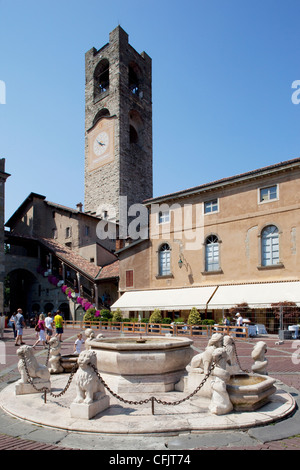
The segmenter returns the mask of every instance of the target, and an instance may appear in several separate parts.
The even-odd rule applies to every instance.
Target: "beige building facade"
[[[265,311],[275,302],[294,301],[300,305],[299,273],[300,251],[300,158],[267,167],[210,183],[194,188],[145,201],[149,214],[149,239],[137,242],[119,251],[120,265],[120,298],[113,308],[120,308],[133,316],[141,315],[146,316],[155,308],[161,308],[166,316],[180,315],[186,318],[190,309],[195,306],[201,310],[204,316],[218,319],[232,307],[245,302],[255,310]],[[151,299],[147,305],[144,295],[147,291]],[[156,294],[162,300],[155,302]]]

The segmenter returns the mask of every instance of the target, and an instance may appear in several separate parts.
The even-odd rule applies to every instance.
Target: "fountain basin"
[[[175,384],[185,372],[185,368],[190,361],[193,355],[192,347],[193,341],[187,338],[148,337],[143,338],[144,342],[140,342],[140,337],[129,337],[131,338],[118,337],[103,339],[89,341],[89,347],[96,352],[97,358],[97,368],[103,378],[112,389],[117,392],[162,392],[174,390]]]
[[[253,411],[258,409],[270,401],[270,397],[276,392],[276,388],[273,384],[277,381],[269,376],[261,375],[240,373],[238,374],[232,375],[227,386],[227,390],[231,401],[235,410],[240,411]]]
[[[70,373],[73,369],[78,360],[78,355],[71,354],[69,355],[62,355],[60,359],[60,363],[63,368],[65,373]]]

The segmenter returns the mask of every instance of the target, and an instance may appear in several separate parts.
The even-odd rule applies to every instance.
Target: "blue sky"
[[[0,0],[0,80],[6,84],[6,104],[0,104],[0,157],[6,159],[6,171],[12,175],[6,182],[6,221],[31,192],[42,194],[49,200],[71,207],[84,200],[84,87],[85,83],[84,54],[92,47],[99,48],[109,41],[109,32],[119,24],[129,35],[129,42],[139,52],[146,51],[153,60],[153,136],[154,196],[162,195],[300,156],[300,106],[292,103],[292,83],[300,78],[300,0],[159,0],[58,0]]]

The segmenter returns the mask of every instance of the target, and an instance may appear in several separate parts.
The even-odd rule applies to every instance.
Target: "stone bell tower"
[[[92,48],[86,54],[85,125],[85,211],[95,215],[118,221],[119,217],[119,196],[127,196],[127,208],[152,196],[152,60],[144,51],[140,55],[128,42],[128,34],[119,26],[109,34],[109,43],[98,50]]]

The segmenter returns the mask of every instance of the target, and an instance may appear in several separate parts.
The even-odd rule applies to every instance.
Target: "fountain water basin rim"
[[[192,339],[186,338],[178,338],[162,337],[145,336],[143,337],[126,337],[128,338],[121,337],[117,337],[94,339],[89,342],[89,345],[95,350],[99,349],[103,349],[119,351],[126,350],[161,350],[186,347],[190,347],[193,343]]]

